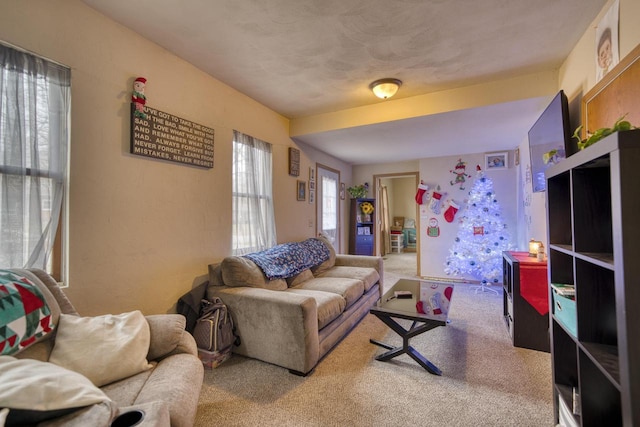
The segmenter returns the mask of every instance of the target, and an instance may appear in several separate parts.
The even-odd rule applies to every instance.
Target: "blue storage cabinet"
[[[350,214],[349,239],[349,254],[358,255],[363,255],[372,256],[375,252],[375,245],[376,219],[377,209],[375,199],[365,198],[359,198],[355,199],[351,199]],[[374,207],[374,211],[370,214],[365,214],[362,210],[361,205],[365,202],[370,202]]]

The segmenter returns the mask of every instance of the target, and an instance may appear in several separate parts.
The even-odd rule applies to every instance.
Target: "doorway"
[[[317,193],[316,214],[316,230],[317,234],[323,233],[332,244],[337,254],[341,252],[339,201],[340,172],[336,170],[320,164],[316,164],[317,176],[317,180],[316,189]]]
[[[419,182],[419,172],[400,172],[400,173],[373,175],[374,189],[380,214],[378,220],[376,234],[376,254],[382,256],[385,260],[385,271],[388,265],[393,269],[393,265],[401,266],[402,271],[397,272],[401,274],[420,275],[420,238],[418,230],[420,230],[419,205],[414,201]]]

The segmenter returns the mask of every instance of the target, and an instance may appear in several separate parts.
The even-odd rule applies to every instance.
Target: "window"
[[[276,244],[276,236],[272,194],[272,157],[270,144],[234,130],[233,155],[233,230],[232,254],[240,255],[269,248]]]
[[[61,214],[66,191],[69,137],[70,99],[70,69],[20,50],[0,44],[0,267],[42,268],[62,279],[62,245],[58,245],[56,263],[52,261],[56,237],[65,234],[60,232]]]

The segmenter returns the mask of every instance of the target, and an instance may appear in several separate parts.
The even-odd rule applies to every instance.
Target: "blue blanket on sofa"
[[[280,244],[263,251],[243,255],[252,261],[261,268],[265,275],[269,280],[280,279],[284,279],[295,276],[305,270],[320,264],[330,258],[330,251],[321,240],[315,238],[311,238],[301,242],[296,242]]]

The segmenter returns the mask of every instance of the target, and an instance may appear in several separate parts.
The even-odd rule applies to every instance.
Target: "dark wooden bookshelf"
[[[547,214],[549,253],[548,282],[575,285],[575,320],[577,336],[573,334],[556,311],[552,300],[553,290],[549,289],[552,304],[550,313],[551,351],[555,417],[558,422],[559,398],[571,410],[578,409],[573,416],[577,425],[586,426],[614,425],[635,426],[640,425],[640,265],[637,261],[640,251],[640,130],[614,133],[546,170],[547,188]],[[578,397],[577,408],[573,408],[574,392]]]

